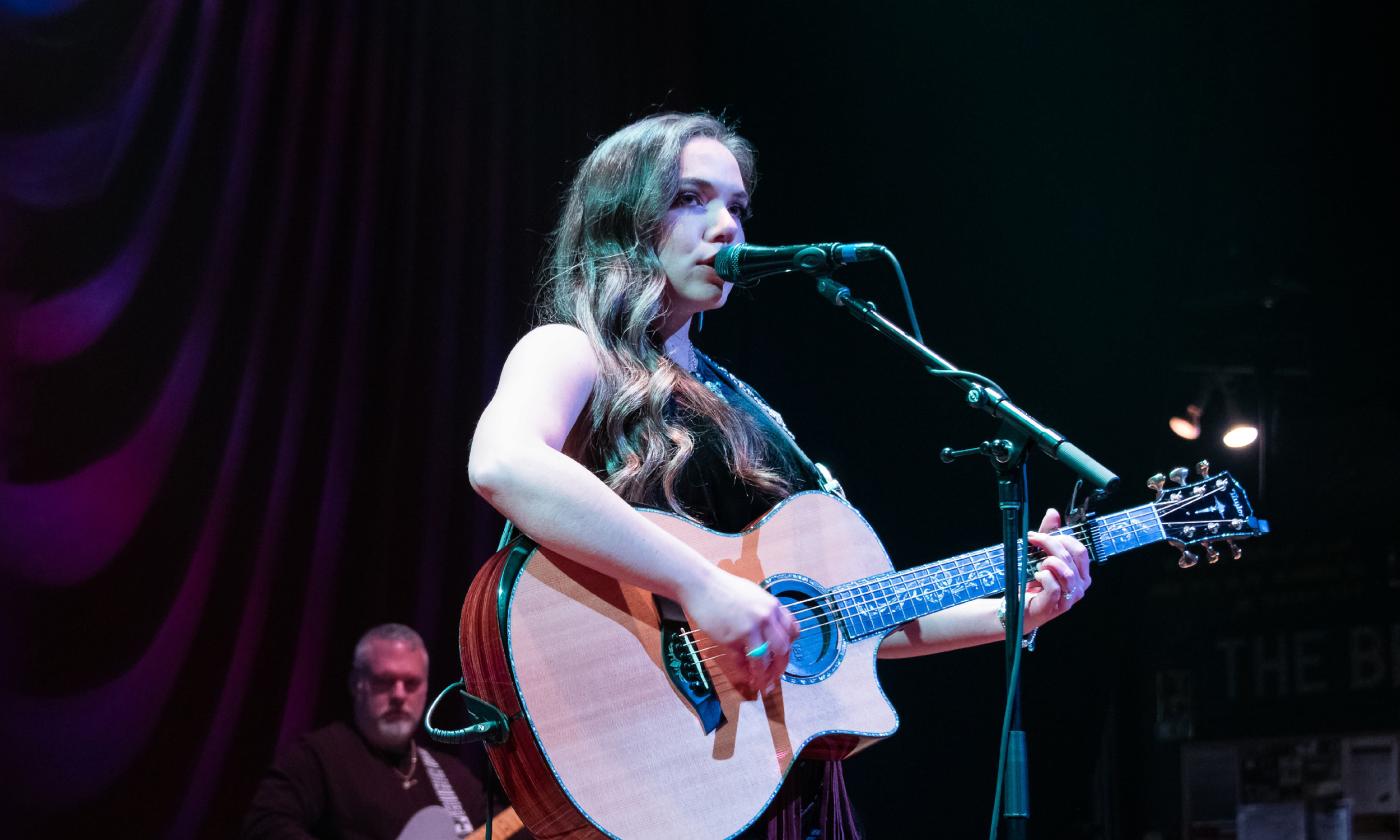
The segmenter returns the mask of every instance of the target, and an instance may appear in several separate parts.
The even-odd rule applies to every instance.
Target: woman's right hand
[[[797,621],[777,599],[759,586],[745,579],[716,568],[694,592],[682,593],[681,602],[694,627],[708,635],[713,643],[722,647],[724,653],[716,658],[731,682],[746,698],[753,699],[761,691],[765,692],[776,688],[788,662],[791,645],[800,633]],[[750,651],[764,649],[760,656],[749,656]]]

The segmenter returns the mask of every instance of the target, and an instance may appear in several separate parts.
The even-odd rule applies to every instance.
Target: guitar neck
[[[907,622],[969,601],[1005,592],[1004,546],[996,545],[908,569],[863,578],[831,589],[829,595],[850,639],[882,635]],[[1168,539],[1154,503],[1089,519],[1082,523],[1053,532],[1072,535],[1085,544],[1094,562],[1105,562],[1110,556]],[[1029,573],[1029,562],[1022,544],[1020,561]]]
[[[513,840],[519,836],[523,836],[524,824],[513,807],[507,807],[496,815],[485,824],[477,828],[462,840],[485,840],[489,823],[493,840]]]

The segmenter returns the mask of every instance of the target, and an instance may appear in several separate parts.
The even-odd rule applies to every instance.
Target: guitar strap
[[[735,393],[750,405],[749,414],[775,430],[802,467],[822,490],[845,500],[846,496],[840,483],[824,464],[813,462],[798,444],[795,437],[779,413],[768,404],[755,390],[697,348],[695,351],[698,359],[708,367]],[[716,392],[723,399],[723,393]]]
[[[440,765],[427,749],[419,747],[418,752],[435,793],[453,821],[458,838],[464,837],[472,831],[473,826],[462,805]]]

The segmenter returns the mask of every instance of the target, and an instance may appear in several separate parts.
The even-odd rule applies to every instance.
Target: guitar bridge
[[[673,686],[695,711],[705,734],[711,733],[725,722],[719,699],[693,638],[692,632],[679,605],[667,599],[655,596],[661,619],[661,649],[663,666]]]

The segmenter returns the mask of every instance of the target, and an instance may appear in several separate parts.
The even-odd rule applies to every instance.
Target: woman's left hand
[[[1043,551],[1046,555],[1027,587],[1027,598],[1024,625],[1026,632],[1039,627],[1067,611],[1082,599],[1092,583],[1089,554],[1083,544],[1069,534],[1049,534],[1061,526],[1061,516],[1054,508],[1047,510],[1039,529],[1028,534],[1030,543]]]

